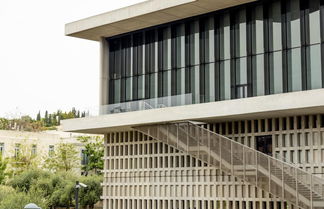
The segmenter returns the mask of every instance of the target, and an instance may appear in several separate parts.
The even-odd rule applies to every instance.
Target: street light
[[[24,208],[25,209],[41,209],[41,208],[37,206],[37,205],[33,203],[31,203],[27,204]]]
[[[80,208],[78,206],[78,200],[79,202],[78,197],[79,190],[81,187],[86,188],[87,186],[87,185],[82,183],[78,181],[76,181],[75,190],[76,188],[75,193],[75,197],[76,205],[75,209],[76,209]]]

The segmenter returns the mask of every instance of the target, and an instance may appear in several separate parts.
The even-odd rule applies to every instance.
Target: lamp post
[[[27,204],[24,208],[25,209],[41,209],[41,208],[37,206],[37,205],[33,203],[31,203]]]
[[[78,204],[79,200],[79,196],[78,198],[79,194],[79,189],[82,187],[86,188],[88,186],[78,181],[76,181],[75,190],[75,209],[78,209],[79,203]]]

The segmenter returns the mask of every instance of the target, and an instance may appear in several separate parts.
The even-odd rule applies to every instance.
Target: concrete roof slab
[[[66,24],[65,29],[65,35],[98,41],[103,37],[109,37],[141,29],[152,26],[174,21],[188,17],[203,14],[228,7],[234,6],[245,3],[251,2],[256,0],[200,0],[150,0],[127,7],[94,16],[70,23]]]

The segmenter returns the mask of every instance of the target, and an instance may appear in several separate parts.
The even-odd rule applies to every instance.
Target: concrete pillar
[[[100,83],[99,90],[100,88],[99,102],[100,106],[109,104],[108,103],[108,98],[109,86],[108,82],[109,78],[109,52],[109,44],[106,40],[105,38],[101,38],[100,43],[100,75],[99,73],[100,79]]]

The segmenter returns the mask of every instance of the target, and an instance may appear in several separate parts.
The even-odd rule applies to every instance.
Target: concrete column
[[[108,103],[108,101],[109,83],[108,85],[109,77],[109,52],[109,44],[106,40],[105,38],[101,38],[100,43],[100,87],[99,85],[100,93],[99,97],[100,101],[99,102],[100,106],[109,104]]]

